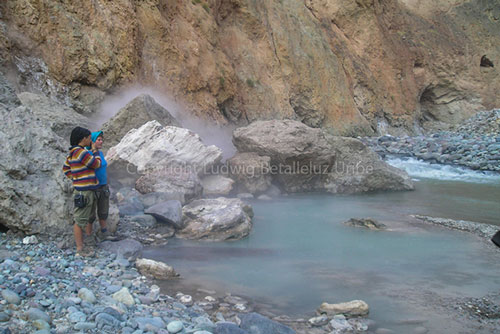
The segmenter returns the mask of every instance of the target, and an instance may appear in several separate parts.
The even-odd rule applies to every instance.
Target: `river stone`
[[[3,312],[0,312],[0,322],[5,322],[9,321],[10,317],[7,313]]]
[[[334,193],[351,193],[380,190],[409,190],[414,188],[410,177],[405,172],[391,166],[381,160],[378,155],[357,139],[344,137],[335,137],[318,128],[312,128],[300,122],[291,120],[272,120],[270,121],[255,121],[248,126],[236,129],[233,133],[233,142],[239,152],[251,152],[270,157],[271,173],[275,181],[288,192],[319,191],[326,191]]]
[[[189,130],[173,126],[163,126],[157,121],[152,120],[137,129],[132,129],[121,139],[120,143],[110,149],[106,157],[108,164],[108,174],[122,184],[132,185],[131,181],[148,171],[158,171],[174,170],[178,168],[186,169],[197,176],[222,160],[222,151],[214,145],[206,146],[197,134]]]
[[[32,322],[33,326],[39,330],[44,330],[42,329],[50,330],[50,325],[45,321],[41,319],[38,319]]]
[[[369,311],[369,307],[367,303],[361,300],[354,300],[352,301],[335,304],[322,303],[318,310],[320,314],[326,313],[328,315],[335,315],[342,314],[348,317],[353,317],[364,316],[368,315]]]
[[[167,328],[168,332],[173,334],[182,331],[184,327],[183,323],[180,321],[173,321],[169,323],[168,322]]]
[[[210,175],[201,179],[201,183],[203,188],[203,195],[206,196],[219,196],[217,195],[223,196],[228,195],[231,191],[233,187],[234,181],[230,178],[219,175]]]
[[[229,322],[217,322],[216,328],[214,334],[248,334],[250,333],[245,330],[241,329],[240,327],[233,323]]]
[[[135,303],[133,296],[130,294],[129,290],[125,287],[122,288],[122,289],[112,295],[112,298],[117,301],[129,306],[134,305]]]
[[[118,208],[120,217],[131,215],[142,214],[144,210],[144,207],[142,203],[138,197],[129,197],[127,198],[126,198],[118,204]]]
[[[158,224],[156,218],[151,215],[147,214],[142,214],[144,215],[139,215],[129,216],[128,218],[130,222],[134,222],[138,224],[142,227],[154,227]]]
[[[140,330],[145,330],[148,325],[151,326],[162,329],[166,327],[166,325],[164,321],[163,321],[161,317],[154,317],[150,318],[146,317],[137,317],[133,319],[137,322]]]
[[[107,307],[103,309],[102,312],[103,313],[110,315],[119,321],[123,321],[123,318],[120,312],[112,307]]]
[[[140,256],[142,252],[143,247],[141,243],[135,240],[131,239],[125,239],[116,242],[112,241],[105,241],[99,244],[99,248],[115,254],[119,257],[122,257],[126,259],[130,258],[134,259]]]
[[[105,123],[103,125],[101,129],[104,133],[106,140],[106,144],[110,147],[118,144],[123,137],[132,129],[136,129],[140,127],[144,124],[150,121],[155,120],[164,126],[172,125],[175,126],[180,126],[177,120],[164,108],[160,105],[148,94],[140,94],[121,109],[110,119]]]
[[[241,315],[241,322],[240,327],[245,330],[250,334],[295,334],[294,330],[284,325],[277,322],[271,320],[257,313],[249,313]]]
[[[68,314],[68,320],[73,323],[85,322],[87,319],[85,313],[78,311],[76,312],[75,312]]]
[[[86,331],[91,330],[96,328],[96,324],[91,322],[80,322],[76,324],[75,323],[74,329],[77,330],[82,331]]]
[[[164,263],[148,259],[137,259],[135,264],[140,273],[144,275],[148,275],[152,276],[157,279],[167,279],[179,276],[172,267]]]
[[[106,313],[99,313],[95,318],[95,322],[98,328],[102,328],[103,326],[107,326],[116,327],[120,325],[120,321],[115,318],[111,315]]]
[[[81,288],[78,292],[78,297],[82,300],[87,302],[93,304],[96,302],[96,298],[93,292],[86,288]]]
[[[165,223],[170,224],[177,229],[181,229],[184,227],[182,219],[182,206],[180,201],[176,200],[170,200],[156,204],[149,208],[145,210],[145,213],[154,216],[158,220]]]
[[[230,176],[236,181],[238,192],[251,193],[253,194],[266,191],[271,184],[272,177],[270,167],[270,157],[266,156],[260,156],[259,154],[251,152],[246,152],[242,153],[237,153],[227,161],[228,168]]]
[[[47,323],[51,323],[51,320],[49,316],[44,312],[36,308],[31,308],[27,310],[25,314],[28,320],[34,321],[35,320],[40,319],[46,321]]]
[[[371,218],[363,218],[359,219],[355,218],[352,218],[345,222],[344,223],[345,225],[357,227],[362,227],[367,228],[373,230],[383,230],[387,228],[387,226]]]
[[[2,296],[8,303],[12,304],[17,305],[21,304],[21,299],[17,293],[11,290],[7,289],[3,290],[2,291]]]
[[[213,241],[234,240],[241,239],[249,234],[252,226],[251,218],[253,217],[253,211],[250,205],[246,204],[239,199],[220,198],[211,199],[204,199],[196,200],[183,207],[183,220],[186,227],[181,230],[177,231],[176,237],[187,239]]]
[[[38,238],[37,240],[36,236],[32,235],[33,236],[30,236],[23,238],[22,243],[25,245],[33,244],[37,244],[38,242]]]
[[[329,319],[328,318],[327,316],[323,315],[322,316],[314,317],[309,319],[308,321],[311,326],[319,327],[327,324]]]
[[[330,321],[330,325],[334,332],[335,333],[339,333],[352,332],[354,328],[351,325],[347,320],[344,315],[340,314],[334,316],[334,318]]]
[[[195,328],[200,330],[207,331],[213,333],[216,328],[216,326],[209,318],[202,316],[192,319],[192,321],[195,325]]]

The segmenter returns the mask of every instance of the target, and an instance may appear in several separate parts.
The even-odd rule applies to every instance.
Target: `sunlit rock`
[[[367,303],[361,300],[352,300],[354,301],[345,302],[336,304],[322,303],[318,309],[318,313],[322,314],[333,315],[337,315],[341,314],[347,317],[351,317],[364,316],[368,315],[369,311],[369,307]]]

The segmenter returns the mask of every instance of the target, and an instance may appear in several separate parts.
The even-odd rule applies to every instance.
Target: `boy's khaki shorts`
[[[96,199],[95,194],[93,190],[83,191],[74,190],[73,195],[80,194],[84,196],[86,205],[82,208],[74,206],[73,220],[79,227],[84,228],[88,223],[93,223],[95,219],[96,205]]]

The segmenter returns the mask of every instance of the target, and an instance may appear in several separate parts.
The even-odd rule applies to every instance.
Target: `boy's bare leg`
[[[83,249],[83,232],[81,227],[79,227],[75,222],[73,226],[74,232],[74,236],[76,244],[76,248],[77,252],[81,252]]]
[[[86,229],[86,235],[89,236],[92,234],[93,224],[94,223],[88,223],[86,226],[85,231]]]
[[[107,227],[106,220],[102,219],[99,219],[99,223],[101,228],[101,230],[107,229]]]

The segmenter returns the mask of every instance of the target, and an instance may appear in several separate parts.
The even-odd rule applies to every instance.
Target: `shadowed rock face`
[[[436,128],[459,122],[479,109],[489,109],[500,106],[499,88],[500,12],[497,0],[468,1],[464,0],[332,0],[274,1],[220,0],[201,3],[190,1],[95,1],[41,2],[33,0],[6,0],[1,3],[0,55],[4,66],[17,65],[19,86],[33,86],[64,98],[72,105],[91,104],[100,98],[98,90],[105,91],[133,82],[161,87],[183,100],[194,113],[223,123],[230,122],[242,125],[261,119],[295,119],[313,127],[322,127],[337,135],[359,135],[388,131],[394,134],[415,131],[415,126]]]
[[[62,165],[66,157],[68,143],[51,130],[51,127],[59,128],[56,122],[50,123],[38,117],[39,112],[34,112],[28,107],[21,104],[0,73],[0,116],[2,120],[0,124],[0,139],[2,143],[2,158],[0,164],[0,224],[15,230],[20,230],[30,233],[40,233],[50,230],[59,232],[65,229],[70,222],[70,215],[71,203],[69,194],[71,182],[65,178],[62,172]],[[53,114],[63,116],[56,112],[60,109],[55,109]],[[45,110],[42,114],[46,114],[49,110]]]
[[[270,165],[267,173],[288,192],[319,191],[326,191],[334,193],[352,193],[381,190],[409,190],[413,189],[412,181],[406,173],[383,162],[378,155],[358,140],[352,138],[331,136],[320,129],[311,128],[297,121],[287,120],[281,121],[257,121],[246,127],[236,129],[233,134],[233,142],[239,152],[253,152],[261,156],[266,156],[270,158]]]

